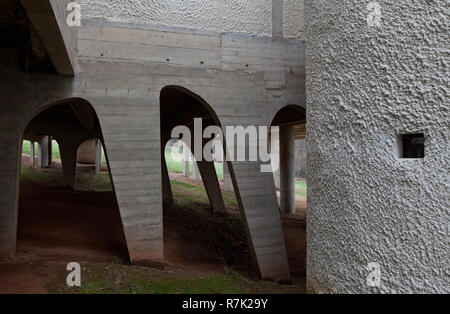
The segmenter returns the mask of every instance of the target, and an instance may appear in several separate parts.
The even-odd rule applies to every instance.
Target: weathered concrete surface
[[[82,7],[83,17],[103,17],[111,19],[138,22],[144,22],[172,26],[179,26],[224,32],[235,32],[259,35],[271,36],[272,1],[282,3],[284,23],[279,25],[288,38],[303,38],[304,30],[303,0],[231,0],[227,1],[219,0],[191,0],[187,1],[177,0],[162,0],[138,1],[112,0],[107,2],[95,0],[78,0]]]
[[[350,293],[371,292],[394,293],[450,293],[448,230],[449,217],[448,186],[448,166],[450,162],[448,151],[449,118],[448,47],[448,1],[378,1],[381,9],[381,25],[375,28],[367,25],[367,1],[309,0],[306,3],[307,35],[308,165],[307,278],[309,286],[318,292]],[[396,140],[398,133],[425,132],[425,158],[404,160],[397,157]],[[366,267],[371,261],[381,265],[381,287],[370,288],[366,282],[369,272]]]
[[[55,67],[60,74],[73,75],[75,71],[77,42],[77,27],[69,27],[66,21],[67,14],[66,7],[71,0],[20,0],[26,11],[28,16],[41,38],[46,48]]]
[[[96,161],[96,151],[97,141],[98,140],[94,139],[93,140],[89,140],[84,142],[78,147],[77,154],[77,162],[82,163],[90,164],[94,164]]]
[[[94,108],[99,120],[113,184],[121,215],[130,256],[132,262],[163,259],[161,150],[160,131],[160,95],[163,88],[170,85],[181,86],[202,97],[216,112],[221,125],[269,125],[277,112],[288,103],[304,106],[304,83],[303,44],[300,40],[274,40],[270,38],[209,32],[93,20],[86,23],[79,31],[78,75],[74,77],[23,73],[14,68],[15,60],[3,61],[6,66],[1,68],[0,90],[8,101],[1,104],[0,129],[6,154],[0,156],[0,186],[5,192],[0,198],[2,255],[13,252],[15,227],[18,167],[19,142],[27,121],[37,112],[49,105],[76,97],[86,100]],[[271,173],[261,173],[258,162],[229,162],[231,175],[241,208],[254,258],[263,278],[287,281],[289,273],[274,185]]]

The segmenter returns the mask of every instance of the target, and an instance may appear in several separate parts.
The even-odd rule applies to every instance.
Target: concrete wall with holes
[[[223,32],[236,32],[268,36],[272,36],[272,0],[233,0],[229,1],[217,0],[153,0],[143,1],[135,0],[131,1],[119,0],[106,1],[78,0],[82,7],[83,18],[100,17],[119,20],[143,23],[149,23],[172,26],[178,26]],[[304,29],[303,8],[303,0],[284,0],[283,7],[284,11],[283,20],[283,28],[286,38],[302,38]]]
[[[368,11],[368,1],[306,0],[307,80],[308,140],[308,211],[307,234],[308,243],[307,278],[309,287],[317,292],[354,293],[365,292],[402,293],[450,293],[448,241],[449,214],[448,183],[449,104],[448,63],[448,26],[449,14],[447,1],[379,1],[379,21],[375,7]],[[397,135],[404,133],[425,133],[425,157],[421,159],[401,159],[397,150]],[[371,287],[367,281],[369,273],[365,266],[372,262],[381,265],[380,287]]]

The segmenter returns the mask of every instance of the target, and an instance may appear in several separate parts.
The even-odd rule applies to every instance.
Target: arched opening
[[[202,140],[197,148],[202,151],[209,142],[214,142],[212,149],[213,160],[199,160],[195,152],[196,147],[194,136],[202,136],[206,128],[213,126],[221,128],[220,122],[214,111],[203,99],[186,89],[178,86],[169,86],[162,89],[160,97],[161,128],[162,184],[164,204],[164,237],[165,259],[170,262],[199,265],[205,263],[218,265],[246,265],[247,269],[253,268],[245,232],[242,222],[238,204],[234,192],[225,191],[222,180],[224,163],[223,152],[223,141],[214,133]],[[179,134],[172,134],[173,129],[181,126],[185,127],[192,136],[191,140]]]
[[[21,168],[17,230],[17,255],[30,254],[44,259],[52,256],[75,257],[79,260],[108,261],[117,259],[128,260],[128,255],[124,233],[116,199],[111,183],[107,159],[102,153],[103,137],[97,115],[89,103],[81,99],[70,99],[44,108],[30,119],[23,133],[23,149],[21,159]],[[38,157],[33,156],[38,150]]]
[[[272,128],[270,140],[275,142],[273,146],[276,150],[271,153],[279,163],[273,170],[275,185],[280,208],[282,226],[284,233],[287,253],[291,276],[305,280],[306,274],[306,225],[307,203],[306,162],[306,110],[300,106],[288,105],[277,112],[272,122],[272,127],[276,126],[278,129]]]

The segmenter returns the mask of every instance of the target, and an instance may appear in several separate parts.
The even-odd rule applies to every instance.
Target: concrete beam
[[[70,0],[20,0],[25,9],[30,20],[40,36],[58,73],[66,75],[74,75],[75,70],[77,47],[77,28],[69,26],[66,21],[68,12],[66,8]]]

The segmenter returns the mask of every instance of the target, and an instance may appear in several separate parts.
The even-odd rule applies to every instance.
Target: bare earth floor
[[[293,281],[293,285],[281,285],[257,280],[251,260],[247,242],[239,214],[233,210],[228,214],[219,214],[177,206],[164,206],[165,265],[157,269],[129,265],[122,226],[113,192],[73,191],[61,185],[58,174],[61,170],[57,168],[50,171],[55,174],[42,180],[25,179],[21,181],[18,229],[17,256],[14,260],[0,261],[0,293],[304,293],[306,245],[305,229],[306,203],[298,199],[299,214],[294,216],[281,216]],[[65,284],[67,274],[66,265],[73,261],[81,263],[83,288],[68,288]],[[199,184],[184,178],[185,183]],[[177,180],[178,175],[172,174],[172,179]]]

